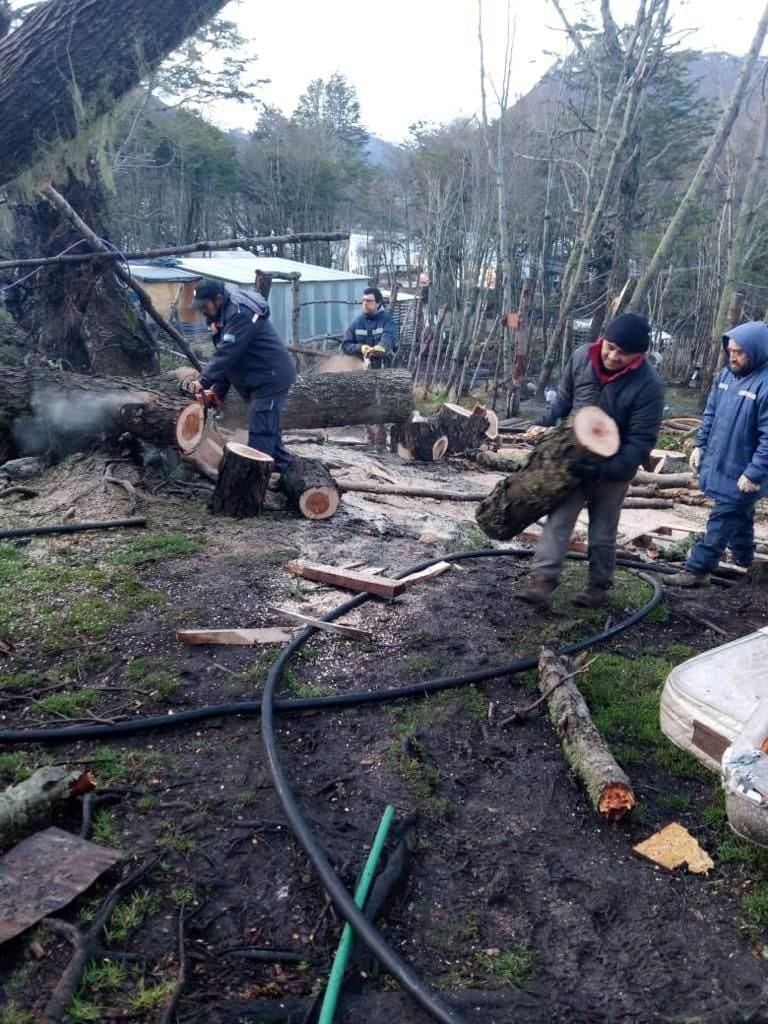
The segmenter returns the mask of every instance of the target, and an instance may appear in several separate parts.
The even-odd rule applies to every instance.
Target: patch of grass
[[[613,749],[618,759],[624,764],[645,763],[650,755],[669,774],[676,777],[701,779],[709,778],[709,773],[690,755],[673,746],[661,731],[659,723],[659,705],[662,688],[672,665],[664,659],[646,655],[630,658],[600,653],[586,673],[580,676],[580,686],[589,706],[595,725]]]
[[[116,905],[104,932],[108,943],[124,943],[131,933],[142,924],[147,917],[157,912],[159,905],[158,897],[146,888],[141,888]]]
[[[0,1010],[0,1024],[37,1024],[38,1018],[32,1011],[28,1011],[21,1008],[18,1003],[12,1001]]]
[[[671,643],[666,646],[665,654],[666,658],[674,664],[678,664],[692,657],[694,653],[693,649],[688,645],[677,643]]]
[[[102,1020],[102,1010],[100,1006],[83,997],[77,992],[72,998],[67,1008],[67,1020],[74,1024],[89,1024],[89,1022],[98,1022]]]
[[[183,832],[171,828],[158,838],[157,845],[167,850],[171,850],[177,853],[183,857],[191,856],[197,849],[197,842],[193,837]]]
[[[50,714],[56,714],[68,717],[78,717],[79,713],[98,704],[100,697],[99,691],[87,688],[82,688],[77,690],[66,691],[50,694],[40,699],[37,703],[39,709]]]
[[[91,757],[90,764],[99,781],[100,785],[105,786],[110,783],[125,783],[135,781],[145,781],[147,777],[160,771],[165,765],[165,756],[157,750],[120,749],[112,746],[102,745],[94,749]]]
[[[479,969],[488,976],[500,982],[504,985],[523,989],[528,983],[539,958],[538,951],[526,945],[521,946],[506,950],[483,951],[476,954],[475,961]]]
[[[115,825],[111,813],[105,810],[101,810],[94,815],[92,833],[94,842],[105,846],[118,847],[120,843],[120,838]]]
[[[755,886],[755,888],[743,898],[742,905],[747,916],[751,923],[762,927],[768,924],[768,882],[761,882]]]
[[[137,991],[129,999],[129,1008],[136,1013],[144,1013],[162,1006],[170,997],[175,987],[175,982],[171,980],[153,985],[147,986],[142,978],[139,983]]]
[[[156,658],[146,657],[140,657],[130,662],[125,671],[125,678],[129,685],[133,685],[149,691],[154,695],[164,698],[168,698],[176,694],[182,686],[182,681],[175,669],[175,664],[172,659],[165,657]]]
[[[40,684],[40,674],[29,671],[19,671],[21,672],[2,674],[0,676],[0,688],[5,689],[26,689],[35,687]]]
[[[51,760],[47,757],[37,759],[27,752],[14,750],[0,753],[0,782],[6,785],[19,782],[29,777],[36,768]]]
[[[444,666],[444,659],[431,655],[414,653],[407,655],[403,658],[403,664],[407,671],[415,675],[425,677],[434,676],[438,674]]]
[[[196,892],[193,886],[178,886],[172,888],[170,896],[171,900],[175,906],[179,908],[184,907],[190,907],[195,905],[197,901],[197,897]]]
[[[430,929],[433,941],[445,954],[459,955],[467,944],[479,942],[480,936],[480,925],[478,913],[470,912],[451,919],[441,926],[437,926],[433,923]]]
[[[81,989],[96,992],[105,992],[114,991],[122,987],[128,976],[126,965],[118,961],[107,959],[92,960],[87,964],[82,976]]]
[[[154,564],[174,558],[195,554],[205,545],[205,540],[199,536],[189,537],[179,532],[170,531],[142,535],[111,550],[107,558],[108,563],[124,566],[136,566]]]

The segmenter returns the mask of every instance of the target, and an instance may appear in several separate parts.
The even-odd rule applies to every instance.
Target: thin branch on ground
[[[503,727],[510,724],[517,723],[523,720],[545,703],[551,694],[566,682],[571,680],[578,675],[585,672],[594,662],[598,656],[596,655],[583,665],[559,679],[557,683],[552,686],[531,704],[512,713],[511,715],[499,722],[499,727]]]

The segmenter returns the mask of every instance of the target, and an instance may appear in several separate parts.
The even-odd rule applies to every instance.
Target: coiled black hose
[[[209,705],[184,712],[143,717],[110,724],[93,724],[19,730],[0,730],[0,744],[42,743],[47,745],[84,740],[105,740],[152,730],[161,731],[173,729],[186,724],[235,715],[260,715],[262,708],[262,699]],[[272,701],[272,710],[288,713],[329,710],[367,704],[382,703],[459,687],[525,671],[536,667],[539,657],[531,655],[504,665],[478,670],[455,677],[441,677],[412,684],[372,691],[355,691],[314,698],[276,699]],[[663,596],[661,589],[653,580],[646,579],[654,588],[654,594],[649,603],[609,629],[600,631],[578,642],[559,649],[558,654],[568,655],[596,645],[634,626],[659,604]],[[458,553],[424,561],[397,574],[396,579],[444,560],[459,561],[482,557],[506,556],[524,558],[533,555],[530,549],[504,548]],[[339,605],[322,617],[326,621],[333,621],[370,599],[368,594],[359,594]],[[308,627],[293,639],[277,661],[284,667],[283,655],[287,659],[317,631],[312,627]],[[617,564],[633,569],[662,573],[670,573],[678,570],[662,565],[618,559]],[[575,553],[569,553],[574,560],[584,560],[585,556]]]

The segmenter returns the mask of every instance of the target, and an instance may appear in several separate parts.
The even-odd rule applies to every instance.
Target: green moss
[[[205,540],[197,536],[190,537],[178,532],[167,532],[146,534],[113,549],[107,557],[108,563],[124,566],[135,566],[153,564],[179,557],[196,554],[205,544]]]

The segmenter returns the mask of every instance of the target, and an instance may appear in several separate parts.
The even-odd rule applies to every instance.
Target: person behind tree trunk
[[[382,293],[378,288],[371,287],[364,289],[362,301],[362,312],[348,327],[342,340],[342,350],[345,355],[359,357],[367,368],[378,369],[392,365],[398,348],[398,327],[391,313],[384,309]],[[382,445],[386,443],[386,428],[382,423],[366,427],[367,434],[371,443]]]
[[[188,382],[187,388],[194,393],[211,388],[222,401],[232,385],[248,404],[248,445],[272,457],[276,473],[281,473],[294,459],[282,443],[280,427],[281,412],[295,377],[293,361],[270,319],[269,306],[261,295],[229,290],[219,282],[207,278],[196,287],[192,307],[202,311],[211,330],[216,351],[197,381]]]
[[[610,322],[600,338],[575,350],[567,365],[555,399],[530,434],[540,431],[584,406],[596,405],[615,420],[620,434],[620,448],[613,457],[606,459],[583,458],[573,469],[581,482],[548,517],[532,565],[532,576],[528,587],[517,595],[521,600],[540,608],[548,608],[560,576],[573,529],[580,511],[586,505],[589,516],[588,539],[588,586],[573,598],[573,603],[582,607],[598,607],[605,604],[614,578],[617,533],[621,509],[627,489],[639,465],[647,458],[657,439],[662,419],[664,388],[662,381],[645,357],[650,341],[650,325],[644,317],[628,312]]]
[[[665,578],[664,582],[676,586],[695,587],[707,585],[724,551],[729,548],[736,565],[748,567],[754,559],[754,514],[757,500],[768,493],[768,327],[763,321],[752,321],[740,325],[724,334],[722,340],[728,361],[713,384],[690,460],[691,469],[699,474],[700,489],[715,502],[707,521],[705,537],[693,547],[687,558],[684,571]]]

